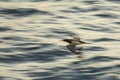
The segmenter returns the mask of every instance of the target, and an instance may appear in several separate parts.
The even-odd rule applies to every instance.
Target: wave
[[[33,15],[37,14],[38,15],[50,15],[52,14],[46,11],[38,10],[30,8],[18,8],[14,9],[6,8],[0,8],[0,14],[9,15],[15,17],[21,17]]]

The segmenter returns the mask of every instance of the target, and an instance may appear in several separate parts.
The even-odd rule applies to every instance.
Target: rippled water
[[[26,0],[27,2],[20,2],[21,0],[0,0],[0,46],[0,80],[120,80],[120,22],[120,0]],[[82,53],[84,57],[79,58],[75,55],[69,52],[69,51],[65,46],[66,44],[60,40],[67,38],[71,38],[71,36],[80,36],[85,41],[91,43],[86,45],[78,46],[76,49]]]

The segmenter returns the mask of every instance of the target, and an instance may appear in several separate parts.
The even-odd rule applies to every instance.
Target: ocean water
[[[0,80],[120,80],[120,0],[0,0]],[[74,55],[64,46],[68,45],[60,40],[67,38],[71,38],[73,36],[78,36],[82,38],[82,40],[92,44],[87,44],[75,47],[77,51],[81,52],[82,56],[81,58],[78,58],[79,55]]]

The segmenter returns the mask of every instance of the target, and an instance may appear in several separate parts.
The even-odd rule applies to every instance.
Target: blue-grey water
[[[120,0],[0,0],[0,80],[120,80]],[[78,55],[73,54],[65,47],[66,43],[60,41],[65,38],[71,38],[71,36],[78,36],[82,38],[82,40],[91,43],[85,45],[77,46],[76,50],[82,53],[82,57],[78,59]]]

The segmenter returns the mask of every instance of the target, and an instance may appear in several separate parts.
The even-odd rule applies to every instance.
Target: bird
[[[78,54],[80,53],[75,51],[75,47],[78,45],[85,44],[89,44],[80,40],[82,39],[76,36],[72,36],[74,37],[71,39],[65,39],[61,40],[68,43],[68,45],[66,46],[72,53],[77,54]]]

